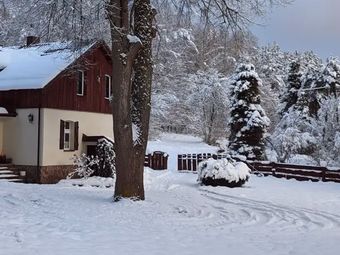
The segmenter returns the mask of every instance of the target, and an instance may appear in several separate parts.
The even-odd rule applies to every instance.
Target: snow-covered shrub
[[[96,156],[83,154],[79,156],[74,155],[72,159],[73,159],[73,163],[75,167],[75,171],[74,171],[68,175],[68,178],[78,177],[83,178],[87,178],[92,176],[105,177],[114,177],[115,173],[115,155],[113,143],[110,142],[106,139],[100,139],[97,144],[97,149],[96,147],[97,154]]]
[[[95,176],[104,177],[113,177],[115,173],[115,156],[114,147],[113,143],[104,138],[98,141],[96,149],[98,162],[96,170],[95,170],[93,175]]]
[[[69,179],[74,177],[87,178],[93,175],[93,174],[97,168],[99,161],[98,157],[90,156],[85,155],[87,154],[81,154],[83,155],[79,156],[74,155],[72,159],[73,161],[73,165],[75,166],[75,170],[69,174],[67,178]]]
[[[198,182],[203,185],[216,186],[239,187],[243,185],[249,179],[250,175],[250,169],[245,163],[241,162],[237,162],[231,159],[225,159],[217,160],[213,159],[209,159],[204,161],[199,164],[198,177]]]
[[[229,147],[234,153],[245,156],[249,159],[259,159],[257,160],[265,159],[264,148],[264,139],[266,135],[266,129],[269,125],[271,123],[261,105],[260,95],[260,87],[262,86],[262,82],[255,70],[254,66],[250,64],[241,64],[237,69],[236,74],[232,77],[231,84],[231,107],[230,130],[231,133],[229,138],[230,142]]]

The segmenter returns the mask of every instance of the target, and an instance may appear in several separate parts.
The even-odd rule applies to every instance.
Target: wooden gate
[[[164,152],[158,151],[156,151],[152,154],[147,154],[145,157],[145,161],[144,166],[146,167],[150,167],[151,169],[158,170],[164,170],[168,168],[168,155]]]

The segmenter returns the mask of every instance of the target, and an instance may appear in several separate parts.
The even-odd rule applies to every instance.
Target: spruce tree
[[[261,160],[265,159],[264,146],[264,137],[270,122],[260,104],[261,103],[260,96],[260,91],[259,87],[263,84],[255,70],[254,66],[250,64],[242,64],[238,66],[236,73],[233,77],[231,85],[231,109],[230,130],[231,132],[229,140],[229,148],[236,154],[245,156],[251,160]]]
[[[286,113],[288,112],[290,108],[296,104],[298,100],[298,92],[301,87],[302,81],[301,82],[302,79],[301,66],[298,60],[294,60],[290,65],[289,68],[287,80],[286,84],[286,88],[284,93],[281,97],[280,113],[281,117]]]
[[[301,77],[301,86],[297,94],[297,100],[293,108],[294,111],[298,111],[302,117],[302,119],[308,120],[311,117],[317,117],[317,112],[320,107],[319,104],[317,96],[317,90],[314,88],[317,86],[316,81],[318,78],[318,72],[312,68],[308,66],[307,67],[305,72]]]
[[[321,84],[320,84],[324,89],[326,95],[328,96],[332,96],[337,97],[337,90],[340,85],[340,61],[335,58],[329,58],[331,59],[327,59],[327,63],[322,73]]]

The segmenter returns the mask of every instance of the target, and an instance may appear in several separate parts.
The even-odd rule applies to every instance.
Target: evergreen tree
[[[337,97],[337,88],[340,87],[340,61],[335,58],[330,58],[329,60],[328,58],[326,65],[323,70],[321,80],[321,84],[320,84],[324,89],[326,95],[328,96],[333,95],[331,96]]]
[[[260,160],[265,159],[264,148],[264,137],[270,122],[260,104],[261,103],[260,96],[260,91],[259,87],[263,84],[255,70],[254,66],[250,64],[240,64],[232,80],[231,87],[231,108],[230,131],[231,130],[229,148],[237,154],[245,156],[251,160],[256,159]]]
[[[309,161],[312,164],[316,164],[313,157],[318,149],[318,132],[316,126],[316,121],[317,113],[320,107],[316,89],[319,72],[314,63],[308,63],[307,58],[301,67],[302,58],[299,62],[293,61],[290,67],[291,71],[288,76],[289,80],[286,93],[284,99],[288,100],[282,103],[287,108],[281,108],[286,111],[281,111],[281,119],[272,135],[272,142],[280,162],[298,163],[299,161],[303,159],[305,163]]]
[[[302,79],[301,66],[299,61],[293,61],[290,65],[288,74],[286,87],[285,91],[281,97],[281,102],[280,109],[279,109],[281,117],[286,113],[288,112],[290,108],[296,104],[298,100],[298,92],[301,87],[302,81]]]

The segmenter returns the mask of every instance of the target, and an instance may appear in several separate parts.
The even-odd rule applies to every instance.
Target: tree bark
[[[135,0],[133,10],[133,20],[129,20],[128,0],[111,0],[107,7],[109,20],[111,27],[112,49],[112,58],[113,68],[112,72],[113,98],[112,102],[116,160],[116,181],[114,199],[118,200],[122,198],[132,198],[138,200],[145,200],[143,177],[145,154],[148,138],[150,111],[151,84],[152,82],[152,52],[151,48],[154,35],[152,24],[155,13],[152,8],[149,0]],[[129,40],[128,36],[130,23],[132,25],[134,34],[141,40]],[[133,127],[138,130],[136,140],[133,136]]]
[[[134,142],[133,163],[137,173],[138,185],[143,196],[141,199],[144,199],[143,177],[145,156],[148,139],[150,114],[151,108],[151,91],[153,67],[152,56],[152,41],[155,35],[154,30],[152,25],[155,14],[155,12],[151,5],[150,0],[135,0],[134,19],[134,34],[142,41],[142,47],[137,56],[134,62],[134,77],[132,85],[132,122],[138,130],[138,139]]]

